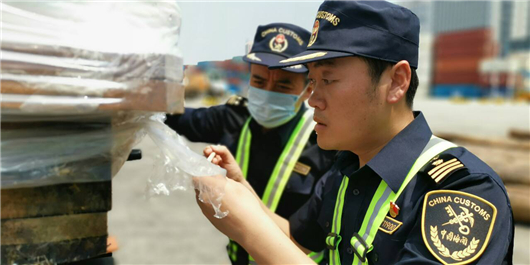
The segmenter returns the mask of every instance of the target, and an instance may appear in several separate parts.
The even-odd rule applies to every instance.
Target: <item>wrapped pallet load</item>
[[[1,80],[1,264],[63,263],[87,259],[105,254],[107,246],[107,213],[111,208],[111,180],[126,160],[134,144],[140,141],[153,123],[163,126],[160,113],[183,113],[184,90],[181,86],[183,71],[182,58],[177,47],[180,27],[180,11],[176,3],[166,2],[79,2],[16,2],[2,3]]]

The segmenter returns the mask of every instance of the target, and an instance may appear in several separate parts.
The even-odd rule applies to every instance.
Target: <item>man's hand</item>
[[[197,202],[203,213],[216,228],[223,233],[243,246],[256,261],[257,263],[270,264],[313,264],[312,260],[299,249],[282,231],[261,207],[260,202],[245,186],[231,179],[224,180],[224,177],[216,176],[211,177],[196,177],[193,179],[195,186],[210,187],[214,189],[225,184],[225,192],[221,202],[221,210],[229,212],[227,216],[221,219],[214,217],[214,212],[212,206],[208,203],[204,203],[199,200],[197,191]],[[207,202],[209,198],[205,198],[203,193],[202,200]]]
[[[197,202],[203,213],[216,228],[224,234],[236,241],[239,242],[244,240],[245,231],[250,229],[262,219],[268,219],[267,215],[262,209],[260,203],[252,193],[243,185],[231,179],[220,178],[220,176],[215,176],[211,177],[195,177],[193,180],[195,187],[206,187],[209,189],[224,185],[224,194],[221,203],[221,211],[228,211],[228,215],[221,219],[214,217],[214,211],[212,205],[208,202],[210,198],[207,198],[208,194],[204,193],[201,195],[202,203],[199,199],[199,191],[196,190],[197,198]]]
[[[237,182],[242,182],[245,180],[242,172],[238,164],[233,156],[229,150],[224,146],[219,146],[221,145],[216,146],[212,145],[213,146],[207,146],[203,151],[205,157],[209,157],[212,152],[215,152],[216,154],[211,162],[227,170],[227,177]]]

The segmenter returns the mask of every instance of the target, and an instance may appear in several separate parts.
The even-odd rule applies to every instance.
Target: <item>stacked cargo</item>
[[[417,74],[419,79],[419,84],[415,98],[425,98],[428,96],[429,88],[432,80],[432,72],[433,40],[432,35],[428,34],[420,34],[419,53],[419,66],[417,70]]]
[[[510,60],[515,61],[520,68],[517,69],[518,73],[515,77],[514,83],[515,97],[517,98],[524,99],[530,101],[530,52],[522,52],[520,53],[514,53],[510,55]]]
[[[443,33],[437,36],[435,41],[433,95],[444,97],[454,96],[475,97],[479,97],[485,94],[484,83],[479,70],[481,61],[485,59],[495,57],[497,53],[497,46],[492,38],[490,29],[484,28],[480,29],[466,30],[454,32]]]
[[[65,263],[92,258],[107,253],[107,213],[111,208],[111,180],[126,160],[132,148],[144,135],[145,121],[157,116],[156,112],[183,112],[182,60],[176,46],[180,27],[179,10],[175,3],[137,3],[45,2],[33,3],[12,2],[0,4],[3,16],[1,28],[2,34],[1,119],[1,264]]]

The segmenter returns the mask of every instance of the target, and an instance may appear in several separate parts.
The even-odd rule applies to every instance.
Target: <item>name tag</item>
[[[388,234],[393,234],[402,224],[402,222],[400,222],[388,216],[385,216],[385,218],[383,222],[379,228],[379,230],[384,232]]]
[[[311,168],[311,167],[300,162],[297,162],[294,167],[293,171],[305,176],[310,172]]]

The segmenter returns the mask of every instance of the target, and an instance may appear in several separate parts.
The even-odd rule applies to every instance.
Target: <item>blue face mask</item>
[[[251,115],[256,121],[257,123],[266,128],[273,128],[285,124],[293,118],[299,110],[301,103],[299,95],[286,94],[282,93],[269,91],[249,86],[248,95],[248,109]]]

